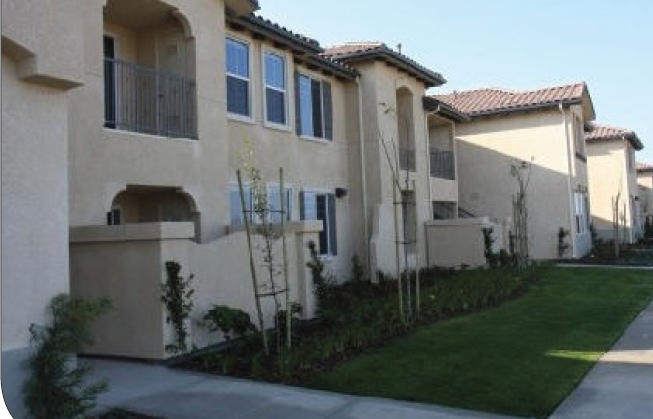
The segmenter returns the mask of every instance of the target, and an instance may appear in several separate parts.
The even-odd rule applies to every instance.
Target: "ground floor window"
[[[587,193],[577,192],[574,194],[574,198],[576,233],[581,234],[586,233],[589,229],[590,219],[589,221],[588,210],[589,209]]]
[[[270,223],[277,224],[281,222],[281,198],[280,189],[278,185],[269,184],[266,188],[266,203],[269,210],[268,215],[268,220]],[[232,185],[229,192],[230,202],[230,217],[231,225],[237,226],[244,225],[244,221],[239,189],[237,185]],[[261,219],[255,212],[256,201],[253,189],[248,185],[244,185],[244,191],[245,205],[250,223],[255,224],[261,223]],[[286,220],[291,220],[293,209],[292,188],[285,188]]]
[[[300,218],[303,220],[318,220],[323,221],[323,230],[319,235],[319,242],[320,254],[325,255],[337,255],[336,219],[335,202],[335,195],[331,193],[326,193],[306,191],[300,192]]]
[[[433,215],[433,220],[453,219],[455,218],[456,204],[455,202],[439,201],[432,201]]]

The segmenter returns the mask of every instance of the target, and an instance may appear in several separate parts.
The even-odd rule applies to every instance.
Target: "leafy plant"
[[[93,322],[111,306],[108,299],[90,299],[74,298],[61,293],[53,298],[46,309],[52,320],[48,326],[30,325],[31,343],[34,349],[27,362],[30,374],[23,388],[24,401],[30,416],[36,419],[63,419],[84,417],[95,405],[96,397],[108,387],[107,383],[102,381],[87,385],[85,382],[91,367],[84,365],[76,365],[71,356],[94,342],[89,328]]]
[[[566,240],[566,238],[570,235],[570,231],[565,229],[561,226],[558,231],[558,258],[562,258],[564,255],[568,248],[569,249],[570,245]]]
[[[498,267],[499,261],[498,255],[493,251],[493,246],[495,242],[495,238],[493,236],[493,228],[487,227],[482,229],[483,236],[484,242],[484,254],[487,264],[490,268],[494,268]]]
[[[203,319],[209,324],[209,331],[213,332],[220,331],[224,334],[225,339],[230,340],[234,337],[245,337],[257,330],[255,326],[252,322],[249,314],[241,310],[222,305],[215,305],[204,315]]]
[[[178,262],[168,260],[165,264],[167,275],[167,280],[162,286],[163,293],[161,299],[165,305],[168,312],[166,319],[166,323],[172,323],[175,331],[175,342],[171,344],[166,345],[166,351],[174,353],[182,353],[188,351],[187,340],[189,334],[187,328],[187,320],[193,308],[193,302],[191,298],[194,293],[191,283],[194,275],[190,274],[188,278],[184,278],[180,276],[181,266]]]
[[[352,265],[351,266],[351,282],[365,282],[369,280],[369,278],[364,267],[359,258],[358,255],[354,254],[351,260]]]
[[[648,216],[650,217],[646,217],[646,219],[644,227],[644,238],[647,239],[653,239],[653,216]]]

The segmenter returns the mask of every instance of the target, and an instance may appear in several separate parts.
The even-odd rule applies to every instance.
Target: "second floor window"
[[[264,56],[265,86],[266,120],[269,122],[282,125],[286,125],[286,80],[285,59],[281,56],[277,54],[266,52]]]
[[[331,86],[329,82],[317,80],[301,74],[296,74],[297,135],[332,140],[333,136],[332,115],[332,107]]]
[[[227,86],[227,110],[229,113],[246,116],[250,116],[250,74],[249,51],[249,45],[245,43],[228,38],[226,40],[226,64]]]

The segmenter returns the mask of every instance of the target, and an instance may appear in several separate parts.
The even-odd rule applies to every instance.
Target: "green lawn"
[[[408,336],[394,339],[386,346],[357,357],[316,378],[309,383],[310,387],[360,395],[377,396],[445,405],[477,410],[523,416],[546,417],[570,393],[597,360],[618,338],[625,328],[653,297],[653,271],[643,271],[581,268],[559,268],[546,271],[542,280],[534,285],[526,295],[494,309],[419,328]]]

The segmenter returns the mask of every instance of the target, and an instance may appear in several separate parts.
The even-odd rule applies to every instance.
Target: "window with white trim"
[[[268,185],[266,189],[266,197],[269,210],[268,220],[274,224],[280,223],[281,219],[281,209],[280,190],[278,185]],[[229,192],[230,204],[230,220],[232,226],[244,225],[243,214],[239,189],[237,185],[232,185]],[[250,223],[259,225],[261,221],[258,215],[254,212],[255,200],[254,192],[249,185],[244,185],[243,188],[246,208]],[[293,209],[292,188],[285,187],[286,220],[291,220]]]
[[[250,74],[249,45],[244,42],[238,41],[232,38],[226,38],[226,66],[227,88],[227,111],[230,113],[250,117]]]
[[[265,52],[263,62],[264,68],[265,100],[265,109],[266,121],[276,124],[283,125],[287,125],[287,93],[286,70],[286,61],[283,56],[270,52]]]
[[[318,220],[323,221],[323,229],[319,234],[319,247],[321,255],[337,255],[336,219],[335,202],[335,194],[327,193],[304,191],[300,193],[300,216],[301,220]]]
[[[575,219],[576,226],[576,233],[581,234],[586,233],[589,229],[588,204],[587,194],[580,192],[575,192],[574,195]]]
[[[333,139],[332,104],[331,86],[329,82],[315,79],[296,72],[295,83],[296,107],[296,122],[297,134],[301,136],[331,140]]]

